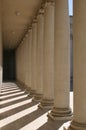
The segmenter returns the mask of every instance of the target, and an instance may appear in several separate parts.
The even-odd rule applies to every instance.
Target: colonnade
[[[85,25],[86,21],[86,14],[85,16],[86,8],[86,0],[80,1],[82,0],[74,0],[74,16],[73,37],[74,37],[73,44],[73,66],[74,94],[74,112],[73,117],[69,104],[70,81],[70,37],[68,9],[68,0],[46,0],[42,5],[39,11],[38,12],[37,16],[35,16],[25,37],[16,51],[16,74],[17,80],[27,87],[29,91],[31,97],[33,97],[33,100],[40,103],[38,107],[42,109],[44,109],[51,108],[51,112],[47,116],[53,120],[69,120],[73,119],[68,129],[71,130],[85,130],[86,128],[86,113],[85,115],[86,107],[86,102],[85,98],[86,88],[86,68],[85,70],[86,62],[86,35],[85,37],[86,31]]]

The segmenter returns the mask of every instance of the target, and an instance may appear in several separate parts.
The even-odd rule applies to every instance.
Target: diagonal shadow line
[[[45,109],[47,110],[39,109],[37,109],[37,110],[25,116],[24,116],[21,118],[5,126],[0,129],[3,130],[9,130],[7,129],[12,130],[10,129],[14,130],[18,130],[28,124],[36,119],[44,114],[50,110]],[[29,130],[29,128],[27,129]]]
[[[28,97],[25,97],[21,99],[18,99],[14,101],[0,105],[0,108],[3,108],[17,103],[24,101],[31,98]]]
[[[24,95],[25,95],[25,93],[21,93],[21,94],[16,95],[8,97],[7,97],[0,99],[1,101],[11,99],[16,97],[17,96],[18,97]]]
[[[0,119],[3,119],[15,114],[26,109],[31,107],[37,104],[38,103],[32,102],[24,105],[20,105],[22,106],[15,108],[11,110],[0,114]]]
[[[18,90],[20,91],[16,91],[3,94],[0,94],[0,97],[7,95],[13,94],[16,93],[22,92],[22,90]]]
[[[57,130],[66,122],[68,121],[62,121],[60,120],[56,121],[49,119],[44,125],[37,129],[38,130]]]

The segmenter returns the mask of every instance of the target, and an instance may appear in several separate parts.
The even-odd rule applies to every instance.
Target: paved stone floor
[[[24,90],[21,90],[15,83],[11,83],[10,82],[6,83],[3,83],[3,85],[0,96],[0,130],[62,130],[64,125],[65,126],[68,125],[69,122],[65,124],[62,123],[64,122],[58,121],[58,123],[53,121],[48,120],[47,115],[50,110],[44,110],[38,109],[38,103],[32,101],[32,98],[31,98],[26,94]],[[73,112],[73,102],[72,97],[73,99],[73,94],[74,93],[70,92],[70,105]]]

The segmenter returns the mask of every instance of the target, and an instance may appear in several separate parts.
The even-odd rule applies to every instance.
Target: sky
[[[69,8],[69,15],[73,15],[73,0],[68,0]]]

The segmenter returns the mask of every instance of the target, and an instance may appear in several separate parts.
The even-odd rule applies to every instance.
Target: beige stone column
[[[38,22],[36,23],[38,23],[37,28],[37,85],[36,94],[34,98],[35,101],[40,101],[43,95],[43,51],[44,37],[44,9],[41,8],[37,17]]]
[[[74,86],[74,115],[73,120],[69,129],[70,130],[86,130],[86,14],[85,16],[86,8],[86,0],[80,1],[82,0],[75,0],[74,3],[74,19],[73,32],[74,32],[73,36],[74,40],[73,47],[73,70]]]
[[[43,58],[44,59],[43,62],[43,98],[39,106],[39,107],[44,108],[51,108],[53,104],[54,94],[54,2],[52,0],[48,0],[45,5],[44,21],[44,43]]]
[[[29,68],[28,64],[29,66],[28,57],[29,47],[29,43],[28,38],[29,40],[28,32],[25,36],[25,40],[24,44],[25,48],[25,56],[24,60],[25,66],[25,85],[26,93],[29,89],[28,82],[28,66]]]
[[[2,64],[2,23],[1,10],[1,0],[0,1],[0,92],[1,94],[2,81],[2,73],[3,69]]]
[[[26,63],[27,61],[26,68],[26,84],[27,88],[26,88],[28,92],[30,91],[31,87],[31,53],[32,39],[32,28],[30,27],[26,36],[26,51],[27,49],[26,56]]]
[[[70,41],[69,24],[68,7],[68,0],[55,0],[55,50],[54,48],[55,52],[55,64],[54,69],[55,73],[55,77],[54,84],[55,82],[54,89],[54,106],[51,112],[49,113],[49,117],[50,117],[54,120],[67,120],[71,119],[71,114],[72,116],[71,110],[69,106],[69,98],[70,82]]]
[[[18,47],[16,51],[16,77],[19,85],[23,87],[24,85],[24,80],[25,82],[24,77],[25,79],[24,70],[24,56],[23,58],[24,54],[24,46],[23,48],[24,41],[22,41],[20,45]]]
[[[23,42],[21,46],[21,52],[22,66],[21,70],[22,72],[22,76],[21,83],[22,81],[22,86],[25,87],[25,83],[26,73],[26,38],[24,36]],[[20,74],[20,76],[21,76],[21,75]]]
[[[31,73],[32,71],[31,76],[31,89],[30,96],[33,96],[34,95],[36,91],[37,81],[37,53],[36,55],[37,51],[37,19],[34,19],[32,25],[32,40],[31,53],[32,57],[31,55]]]
[[[24,88],[24,84],[25,86],[24,82],[25,84],[25,60],[24,62],[25,58],[25,52],[24,41],[24,39],[18,47],[16,51],[16,76],[18,83],[22,88],[23,90]]]
[[[31,54],[32,40],[32,27],[30,27],[28,33],[28,82],[27,80],[29,89],[31,89],[31,72],[32,74],[31,69]]]

